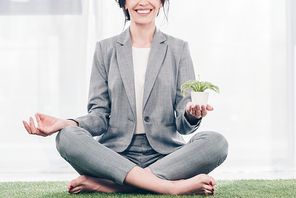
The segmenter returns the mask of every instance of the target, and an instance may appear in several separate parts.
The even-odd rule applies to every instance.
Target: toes
[[[69,184],[68,187],[68,192],[70,193],[73,188],[73,186]]]
[[[70,193],[74,193],[74,191],[77,191],[78,187],[81,186],[82,182],[83,184],[84,179],[83,175],[81,176],[80,176],[77,178],[71,181],[68,185],[68,192]]]
[[[74,194],[82,193],[82,189],[81,186],[76,186],[78,187],[73,187],[69,192],[69,193]]]
[[[208,183],[212,186],[215,186],[216,184],[216,182],[214,178],[210,176],[209,175],[210,182]]]

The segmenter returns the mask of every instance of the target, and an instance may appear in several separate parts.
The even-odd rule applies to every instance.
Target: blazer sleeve
[[[190,80],[195,80],[195,75],[193,63],[190,54],[188,44],[187,42],[184,42],[182,54],[179,64],[178,71],[177,87],[176,94],[176,105],[175,103],[176,109],[176,123],[177,131],[182,134],[184,135],[192,133],[198,129],[200,125],[201,119],[199,120],[198,121],[196,125],[191,125],[187,120],[185,117],[186,104],[191,101],[191,96],[189,91],[186,92],[185,96],[185,98],[181,92],[181,85],[187,81]]]
[[[88,114],[84,116],[74,119],[79,125],[79,127],[83,128],[90,132],[92,136],[97,136],[101,135],[107,131],[109,123],[110,107],[110,101],[108,91],[108,75],[105,68],[104,63],[101,45],[99,41],[96,45],[96,48],[94,56],[91,74],[89,91]]]

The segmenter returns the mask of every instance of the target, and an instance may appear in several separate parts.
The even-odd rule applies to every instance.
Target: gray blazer
[[[81,127],[90,132],[92,136],[99,136],[98,141],[109,148],[117,152],[122,152],[127,148],[131,141],[134,133],[136,122],[136,109],[132,52],[132,46],[129,28],[117,36],[97,42],[93,63],[90,84],[88,109],[89,113],[86,115],[75,119]],[[143,117],[144,126],[147,138],[153,149],[161,153],[167,154],[177,149],[185,144],[181,134],[189,134],[195,131],[198,127],[200,122],[195,126],[191,126],[184,116],[186,104],[190,101],[190,95],[188,92],[184,98],[179,88],[183,83],[191,79],[195,79],[193,64],[191,59],[187,42],[181,40],[165,34],[156,29],[154,35],[146,73],[143,100]]]

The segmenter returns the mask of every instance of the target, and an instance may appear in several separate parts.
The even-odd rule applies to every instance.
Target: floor
[[[70,173],[0,173],[0,182],[6,182],[25,181],[29,181],[27,182],[34,181],[69,181],[79,176],[77,173],[73,172],[68,172]],[[214,172],[209,175],[213,176],[216,180],[230,180],[251,179],[264,179],[268,180],[279,179],[296,179],[296,172],[292,171],[294,172],[274,172],[240,173],[232,173],[218,172]]]

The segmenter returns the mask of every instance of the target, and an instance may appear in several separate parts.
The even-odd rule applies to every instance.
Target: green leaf
[[[194,92],[203,92],[207,90],[211,90],[215,92],[220,93],[219,87],[211,83],[206,81],[190,80],[186,82],[181,86],[181,91],[184,96],[187,90],[192,90]]]

